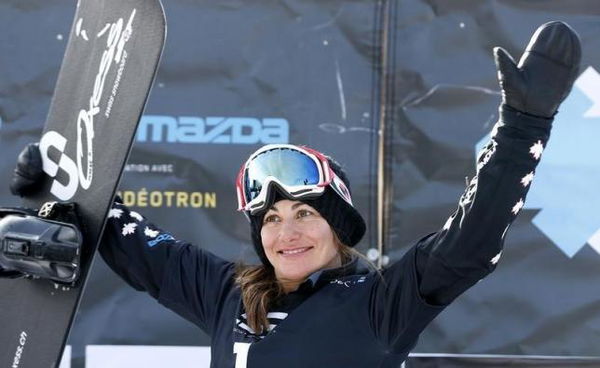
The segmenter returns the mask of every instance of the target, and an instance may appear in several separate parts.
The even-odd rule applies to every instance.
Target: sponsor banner
[[[517,58],[536,26],[552,19],[566,20],[579,32],[584,43],[583,66],[575,87],[556,117],[553,134],[520,217],[510,229],[497,271],[458,299],[423,334],[416,352],[570,355],[598,355],[597,340],[600,322],[596,285],[600,282],[600,225],[595,214],[598,146],[594,141],[598,123],[600,52],[594,26],[600,7],[596,0],[530,2],[460,1],[352,1],[257,3],[251,7],[173,0],[164,2],[169,22],[169,35],[162,63],[120,187],[122,200],[167,232],[230,260],[257,261],[250,243],[248,222],[237,210],[234,181],[240,166],[249,154],[265,143],[307,144],[338,159],[351,177],[354,203],[366,219],[369,231],[357,248],[362,251],[377,247],[377,150],[380,137],[385,141],[385,258],[395,262],[414,240],[441,227],[455,208],[467,177],[474,175],[475,153],[479,151],[496,119],[500,95],[490,48],[502,45]],[[125,284],[97,258],[69,340],[72,367],[129,365],[146,356],[165,365],[206,364],[203,347],[179,352],[180,346],[210,345],[210,339],[196,327]],[[10,177],[17,154],[26,143],[39,140],[74,11],[74,4],[20,0],[23,6],[0,4],[0,146],[5,159],[0,161],[1,177]],[[63,155],[60,136],[44,138],[52,173],[64,188],[56,190],[63,199],[84,188],[100,168],[91,173],[93,154],[83,150],[73,155]],[[465,366],[472,363],[452,357],[413,357],[406,367]],[[81,119],[81,148],[93,136],[84,134],[95,106],[87,106]],[[9,194],[7,184],[0,187],[2,205],[19,205],[19,200]],[[104,96],[116,94],[117,80],[105,80]],[[476,366],[503,364],[503,358],[491,357]],[[82,22],[79,33],[83,43],[90,36]],[[173,350],[134,346],[173,345]],[[118,72],[121,64],[110,64],[111,71]]]

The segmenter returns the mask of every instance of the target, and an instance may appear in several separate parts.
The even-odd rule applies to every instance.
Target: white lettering
[[[45,133],[40,142],[40,150],[42,154],[43,169],[50,177],[56,177],[59,168],[63,169],[69,176],[68,184],[64,185],[60,183],[55,179],[52,184],[50,192],[61,200],[69,200],[74,196],[79,185],[85,190],[89,189],[92,181],[94,168],[93,159],[94,118],[100,111],[99,105],[104,93],[106,79],[113,64],[119,63],[123,55],[123,63],[120,67],[115,84],[111,90],[110,108],[114,99],[122,74],[127,54],[124,48],[132,33],[132,23],[136,12],[134,8],[124,31],[123,28],[123,19],[119,18],[115,23],[111,24],[107,37],[107,47],[102,54],[98,72],[95,77],[88,108],[79,110],[77,121],[77,134],[76,163],[64,153],[67,139],[56,131],[50,131]],[[48,150],[52,146],[62,153],[58,164],[50,160],[48,156]],[[101,37],[105,34],[106,27],[97,36]],[[107,111],[106,115],[107,119],[111,112]]]
[[[54,131],[47,131],[42,137],[40,141],[39,146],[43,164],[43,171],[47,173],[50,177],[56,177],[59,167],[68,174],[68,181],[64,185],[55,179],[51,186],[50,193],[54,195],[61,200],[68,200],[74,196],[78,186],[78,171],[77,166],[74,161],[69,158],[64,152],[67,141],[65,137]],[[58,164],[49,159],[48,152],[50,147],[56,148],[61,154]]]
[[[237,143],[254,144],[259,142],[261,130],[262,127],[258,119],[231,118],[229,121],[232,127],[232,140]]]
[[[251,344],[249,343],[235,342],[233,347],[233,351],[236,356],[236,361],[235,368],[247,368],[247,359],[249,351],[250,346]]]
[[[145,115],[141,119],[136,138],[138,142],[200,143],[235,144],[280,143],[287,143],[289,138],[289,124],[287,120],[278,118],[266,118],[261,120],[254,118],[239,118],[209,117],[205,118],[184,116],[176,118],[171,116]]]
[[[43,166],[43,171],[52,177],[56,176],[58,171],[59,167],[56,163],[50,160],[48,156],[48,151],[49,147],[54,146],[60,153],[64,152],[67,140],[60,134],[54,131],[47,131],[42,137],[39,143],[39,147],[42,158]]]
[[[20,363],[20,359],[21,359],[24,348],[27,341],[27,334],[24,330],[20,333],[19,340],[19,345],[16,350],[13,360],[12,368],[18,368]]]
[[[93,138],[94,134],[93,127],[93,115],[89,114],[85,111],[81,109],[77,126],[77,165],[78,175],[82,188],[87,190],[91,183],[93,176]],[[83,155],[83,144],[81,138],[85,131],[87,152],[86,158],[87,166],[87,172],[83,174],[83,165],[82,161]]]
[[[92,94],[89,100],[89,107],[87,111],[84,109],[80,110],[77,122],[77,164],[80,186],[86,190],[90,187],[93,177],[93,149],[94,127],[94,118],[100,111],[99,105],[103,95],[104,91],[105,82],[112,65],[119,62],[124,49],[125,44],[129,39],[132,32],[132,23],[136,10],[134,9],[131,14],[127,25],[125,31],[123,31],[123,19],[119,18],[116,22],[112,24],[107,39],[107,47],[102,55],[98,72],[96,76]],[[84,173],[84,162],[81,161],[84,157],[82,135],[85,134],[86,140],[86,145],[85,163],[87,163],[87,167]]]

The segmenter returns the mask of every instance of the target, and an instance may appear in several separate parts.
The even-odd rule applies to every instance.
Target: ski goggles
[[[238,210],[247,211],[253,215],[265,209],[268,204],[269,195],[271,191],[271,187],[276,186],[285,192],[290,199],[314,198],[322,194],[329,185],[342,199],[352,206],[352,202],[349,190],[344,183],[331,168],[327,159],[322,153],[307,147],[284,144],[273,144],[265,146],[254,153],[241,168],[237,176],[236,185],[238,201]]]

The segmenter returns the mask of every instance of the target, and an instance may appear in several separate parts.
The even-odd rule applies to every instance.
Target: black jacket
[[[410,248],[403,257],[381,272],[358,271],[354,262],[337,269],[320,271],[310,276],[296,291],[285,296],[268,315],[272,327],[267,334],[258,335],[247,326],[239,292],[233,280],[234,264],[217,257],[197,246],[177,240],[125,206],[117,203],[111,211],[100,252],[109,266],[137,290],[146,291],[164,305],[200,327],[212,337],[212,367],[226,368],[309,367],[399,367],[416,343],[419,335],[431,320],[451,301],[494,269],[500,257],[506,231],[522,207],[536,166],[549,135],[551,120],[524,115],[508,107],[503,107],[495,134],[478,158],[476,174],[461,197],[456,211],[439,231],[425,236]]]

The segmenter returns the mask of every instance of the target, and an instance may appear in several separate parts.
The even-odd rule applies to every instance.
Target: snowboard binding
[[[29,277],[47,279],[63,284],[74,285],[80,275],[80,268],[82,236],[80,223],[76,211],[75,203],[46,202],[36,214],[34,210],[22,208],[0,208],[0,276],[12,278],[23,277]]]

